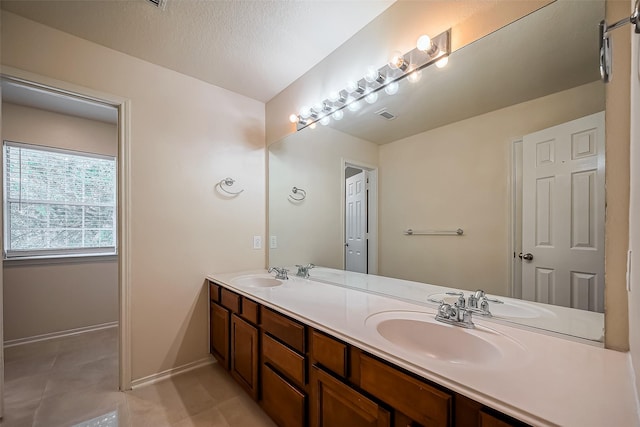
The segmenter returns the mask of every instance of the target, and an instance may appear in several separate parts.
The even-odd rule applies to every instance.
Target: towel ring
[[[244,191],[244,189],[240,189],[239,191],[231,191],[227,188],[231,188],[234,185],[235,181],[233,178],[227,177],[219,182],[217,185],[222,191],[228,194],[233,196],[237,196],[238,195]]]
[[[292,189],[292,193],[288,197],[293,200],[296,201],[303,201],[306,197],[306,191],[300,188],[298,188],[294,186]],[[297,197],[294,195],[298,195]]]

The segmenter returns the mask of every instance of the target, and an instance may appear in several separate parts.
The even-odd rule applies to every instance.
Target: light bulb
[[[310,117],[311,113],[310,108],[307,106],[303,106],[300,110],[300,116],[304,119],[306,119]]]
[[[323,105],[320,103],[315,103],[312,108],[317,113],[321,113],[323,110]]]
[[[369,82],[367,83],[372,83],[376,81],[380,82],[381,77],[379,71],[374,67],[368,67],[367,71],[364,77],[365,81]]]
[[[389,95],[394,95],[398,92],[399,88],[399,83],[396,81],[394,81],[385,86],[385,92]]]
[[[315,122],[309,125],[310,130],[311,129],[315,129],[316,127],[316,122]]]
[[[350,103],[347,108],[351,111],[354,112],[359,110],[360,108],[360,101],[354,101]]]
[[[299,118],[296,114],[291,114],[289,117],[289,121],[292,123],[296,123],[298,122]]]
[[[416,45],[419,50],[424,51],[428,51],[432,49],[432,43],[430,37],[427,35],[423,35],[418,38]]]
[[[350,80],[352,81],[348,81],[346,85],[346,89],[348,93],[352,93],[356,91],[358,88],[358,84],[356,81]]]
[[[411,83],[415,83],[421,80],[422,72],[421,70],[413,70],[407,77],[407,78]]]
[[[436,61],[435,65],[439,68],[444,68],[448,63],[448,56],[445,56],[443,57],[437,61]]]
[[[370,104],[371,104],[375,103],[378,99],[378,93],[376,92],[371,92],[365,97],[365,101]]]
[[[401,52],[397,51],[393,52],[392,57],[388,65],[391,69],[396,70],[400,70],[404,71],[407,69],[408,65],[403,56]]]
[[[327,126],[330,122],[330,116],[325,116],[320,120],[320,124],[324,126]]]
[[[333,92],[330,92],[328,97],[329,101],[334,102],[339,101],[337,100],[341,98],[340,97],[339,92],[335,91],[331,91]]]
[[[344,116],[344,112],[341,110],[337,110],[339,111],[335,111],[332,115],[333,119],[337,121],[341,120]]]

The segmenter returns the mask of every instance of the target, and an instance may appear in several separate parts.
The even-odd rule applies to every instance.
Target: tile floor
[[[0,423],[1,427],[161,427],[169,426],[186,427],[205,426],[228,427],[272,427],[276,426],[219,365],[215,364],[194,370],[157,383],[124,393],[118,392],[117,329],[112,328],[69,337],[12,347],[5,349],[5,417]]]

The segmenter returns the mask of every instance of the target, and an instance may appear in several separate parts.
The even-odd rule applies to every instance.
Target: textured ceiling
[[[94,42],[264,102],[268,101],[325,57],[393,3],[393,0],[341,0],[285,1],[245,0],[225,1],[203,0],[168,0],[164,9],[157,8],[146,0],[22,0],[16,1],[2,0],[3,9]]]

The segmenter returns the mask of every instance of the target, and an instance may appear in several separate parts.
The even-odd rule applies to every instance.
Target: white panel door
[[[345,269],[348,271],[367,273],[367,236],[366,232],[367,220],[367,202],[366,187],[367,175],[365,170],[355,175],[346,179],[345,194],[346,194],[345,211],[345,234],[346,238],[345,247]]]
[[[523,205],[522,246],[525,256],[522,262],[522,295],[524,299],[582,309],[603,312],[604,306],[604,215],[605,208],[604,131],[604,111],[527,135],[523,139]]]

